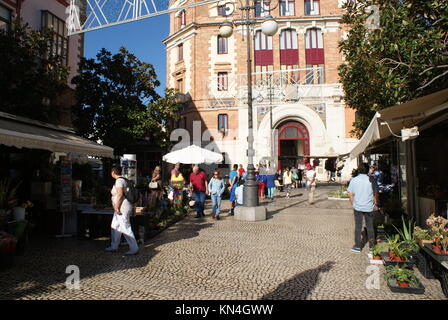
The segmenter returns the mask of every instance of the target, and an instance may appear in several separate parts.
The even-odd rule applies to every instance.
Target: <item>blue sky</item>
[[[164,15],[158,16],[120,25],[105,28],[85,33],[85,45],[84,54],[86,58],[94,58],[99,50],[104,47],[113,53],[117,52],[120,46],[126,47],[129,51],[137,56],[142,61],[153,64],[161,85],[157,88],[157,92],[163,96],[166,80],[166,66],[165,45],[161,42],[169,35],[169,15]]]

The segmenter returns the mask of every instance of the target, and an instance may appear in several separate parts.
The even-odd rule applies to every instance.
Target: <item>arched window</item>
[[[255,43],[254,47],[256,51],[261,50],[272,50],[272,37],[264,35],[261,30],[260,30],[256,32],[255,37]]]
[[[280,48],[281,50],[294,49],[298,49],[297,39],[297,35],[295,30],[291,29],[289,29],[281,31],[280,36]]]
[[[322,32],[321,30],[316,28],[311,28],[313,29],[308,29],[305,36],[305,49],[323,49],[323,41]]]

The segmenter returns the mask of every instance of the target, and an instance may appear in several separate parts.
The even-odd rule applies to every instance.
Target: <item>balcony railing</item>
[[[260,105],[273,103],[277,105],[298,102],[312,101],[331,98],[336,100],[340,100],[342,96],[342,88],[340,83],[318,83],[324,79],[324,68],[306,68],[298,69],[252,73],[252,90],[253,102]],[[204,85],[208,93],[207,108],[227,108],[240,106],[247,103],[247,83],[248,81],[247,74],[235,75],[228,74],[228,85],[226,91],[218,91],[218,81],[217,77],[208,78],[204,79]]]

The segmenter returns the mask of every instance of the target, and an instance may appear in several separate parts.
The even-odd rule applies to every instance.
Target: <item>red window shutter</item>
[[[324,49],[307,49],[305,50],[306,56],[306,64],[315,65],[321,64],[325,64],[324,59]]]
[[[255,65],[260,66],[264,66],[273,65],[273,51],[271,50],[256,50],[255,53]]]
[[[283,49],[285,50],[280,50],[280,57],[281,65],[298,65],[299,63],[298,50],[296,49]]]

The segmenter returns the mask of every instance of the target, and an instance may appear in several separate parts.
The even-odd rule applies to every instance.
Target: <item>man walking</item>
[[[374,208],[377,204],[378,198],[378,189],[376,184],[371,182],[368,175],[369,169],[368,164],[362,163],[358,170],[359,174],[351,180],[348,189],[349,197],[354,210],[355,224],[355,244],[352,248],[351,251],[359,253],[361,250],[361,233],[363,218],[365,219],[370,250],[372,249],[375,244],[373,223],[374,213]]]
[[[208,193],[207,177],[205,173],[199,169],[199,166],[195,165],[193,168],[193,172],[191,173],[189,178],[190,182],[190,189],[193,193],[195,200],[196,207],[197,213],[196,218],[204,217],[204,205],[206,197],[206,193]]]

